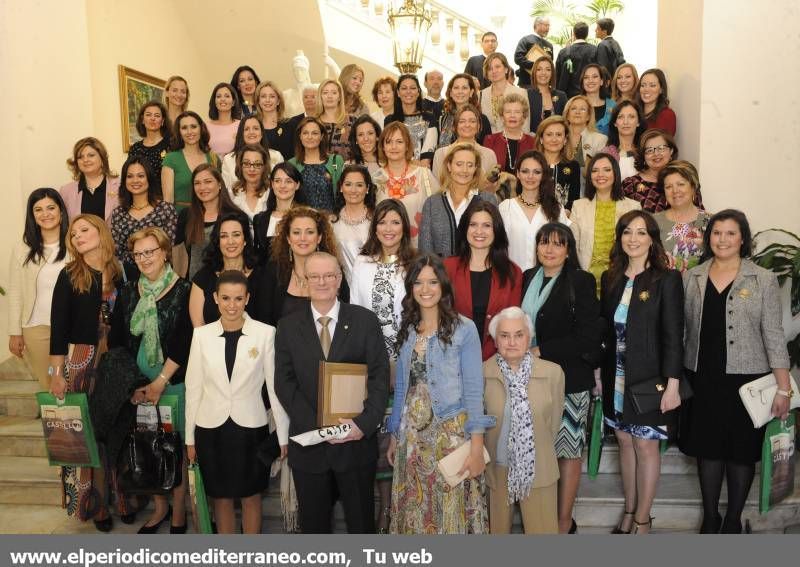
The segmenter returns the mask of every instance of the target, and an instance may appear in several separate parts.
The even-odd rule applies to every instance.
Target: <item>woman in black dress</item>
[[[239,270],[254,281],[259,278],[260,269],[257,264],[247,215],[239,210],[221,214],[212,228],[208,245],[205,250],[202,268],[192,277],[192,287],[189,299],[189,313],[194,328],[199,327],[218,319],[219,313],[213,298],[219,274],[224,271]],[[260,319],[254,310],[256,286],[250,286],[253,290],[247,311],[253,318]]]
[[[261,388],[266,385],[281,444],[288,444],[288,417],[274,394],[274,344],[275,328],[243,315],[249,299],[247,277],[239,270],[223,271],[215,283],[214,300],[218,306],[219,320],[194,330],[187,369],[186,388],[186,442],[189,462],[197,461],[203,474],[207,494],[214,499],[214,509],[218,533],[234,534],[235,524],[234,498],[241,499],[242,529],[245,534],[260,534],[262,517],[262,492],[268,485],[268,471],[257,455],[257,449],[268,435],[268,414],[261,395]]]
[[[256,215],[252,221],[254,244],[260,266],[266,264],[270,256],[271,244],[276,232],[278,225],[288,210],[295,206],[305,204],[305,197],[302,188],[302,176],[293,165],[287,162],[282,162],[274,167],[270,175],[270,189],[266,204],[266,210]]]
[[[728,209],[715,214],[710,220],[704,236],[703,262],[685,274],[686,351],[685,363],[695,393],[685,413],[681,435],[681,450],[698,459],[698,472],[703,501],[704,515],[700,533],[740,533],[742,529],[741,515],[755,474],[755,463],[760,460],[765,427],[755,428],[738,394],[741,386],[770,372],[774,374],[778,387],[772,406],[772,415],[786,419],[792,393],[789,374],[790,363],[782,326],[782,310],[777,279],[773,273],[756,265],[748,258],[752,252],[752,238],[747,218],[739,211]],[[723,477],[727,480],[727,509],[724,521],[718,509]]]
[[[175,429],[183,436],[185,395],[184,382],[186,363],[188,359],[192,330],[188,314],[190,283],[176,275],[170,264],[172,246],[168,235],[159,227],[148,227],[133,233],[128,242],[129,251],[137,266],[138,279],[128,280],[120,291],[115,308],[109,338],[109,348],[124,347],[136,362],[140,372],[150,380],[150,384],[136,392],[134,403],[148,402],[156,404],[162,395],[177,395],[179,400],[178,414],[172,418]],[[165,520],[170,521],[170,534],[181,534],[186,532],[186,513],[184,504],[186,488],[184,471],[181,485],[173,489],[173,508],[168,507],[167,496],[154,495],[155,507],[149,520],[140,528],[138,533],[147,534],[156,533]]]
[[[132,144],[128,152],[128,159],[139,157],[145,159],[152,169],[157,180],[161,180],[161,173],[162,161],[169,150],[171,124],[167,114],[167,110],[163,103],[156,101],[150,101],[140,109],[136,123],[136,131],[143,139]],[[158,187],[160,196],[160,182]]]
[[[523,275],[522,309],[530,316],[534,326],[532,351],[535,355],[559,365],[565,373],[565,403],[559,431],[555,439],[555,449],[560,475],[558,483],[558,517],[560,533],[577,533],[577,526],[573,516],[574,503],[579,487],[591,393],[595,385],[593,370],[599,362],[603,329],[594,275],[579,268],[575,238],[568,226],[557,222],[544,224],[536,235],[536,267],[525,271]]]

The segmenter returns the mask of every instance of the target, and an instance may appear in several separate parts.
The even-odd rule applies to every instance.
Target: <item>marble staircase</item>
[[[59,468],[48,466],[41,427],[33,394],[38,390],[38,385],[17,359],[10,359],[0,364],[0,533],[96,533],[91,523],[85,524],[69,519],[61,508]],[[662,474],[652,514],[655,518],[653,531],[665,533],[695,532],[701,520],[700,496],[694,460],[683,455],[673,446],[663,455]],[[604,447],[598,476],[594,479],[583,476],[575,509],[575,517],[581,533],[607,533],[618,521],[623,508],[623,500],[617,447],[611,442]],[[773,533],[795,530],[800,523],[800,464],[798,462],[794,495],[763,516],[758,514],[758,501],[755,483],[744,514],[754,532]],[[264,496],[264,533],[274,533],[283,531],[277,482],[273,482]],[[131,527],[115,522],[115,533],[134,533],[146,516],[142,515],[139,521]],[[341,506],[337,505],[334,516],[335,530],[340,533],[345,532]],[[519,517],[515,522],[515,529],[519,530]]]

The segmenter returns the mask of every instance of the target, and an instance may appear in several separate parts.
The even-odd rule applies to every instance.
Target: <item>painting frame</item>
[[[162,101],[167,81],[120,64],[118,68],[121,122],[122,144],[123,151],[127,153],[131,145],[142,138],[136,130],[136,119],[141,106],[152,100]]]

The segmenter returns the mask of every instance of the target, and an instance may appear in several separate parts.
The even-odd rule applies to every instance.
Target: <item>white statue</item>
[[[303,101],[303,90],[310,88],[317,88],[318,84],[312,83],[310,73],[310,61],[305,55],[303,50],[297,50],[296,55],[292,60],[292,69],[296,84],[295,88],[287,89],[282,92],[285,105],[284,116],[288,118],[305,112]],[[326,66],[325,79],[332,73],[334,77],[338,77],[340,73],[339,67],[330,56],[326,47],[323,53]]]

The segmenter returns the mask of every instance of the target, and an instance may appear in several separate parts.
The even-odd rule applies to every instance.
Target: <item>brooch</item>
[[[646,291],[642,291],[639,295],[639,299],[644,302],[648,300],[650,296],[649,292],[645,290]]]
[[[750,296],[751,292],[750,290],[746,288],[741,288],[743,289],[739,290],[738,294],[741,299],[746,299]]]
[[[167,153],[166,150],[162,150],[160,154],[160,158],[163,160],[165,157]]]
[[[280,137],[282,135],[283,131],[282,127],[280,127],[277,129],[277,133]]]
[[[564,173],[564,175],[570,175],[571,173],[571,168],[567,167],[565,167],[563,171]]]
[[[643,182],[642,184],[641,182],[636,185],[636,191],[641,193],[647,191],[647,187]]]
[[[258,356],[259,352],[257,348],[256,347],[252,347],[248,352],[249,356],[254,359]]]

